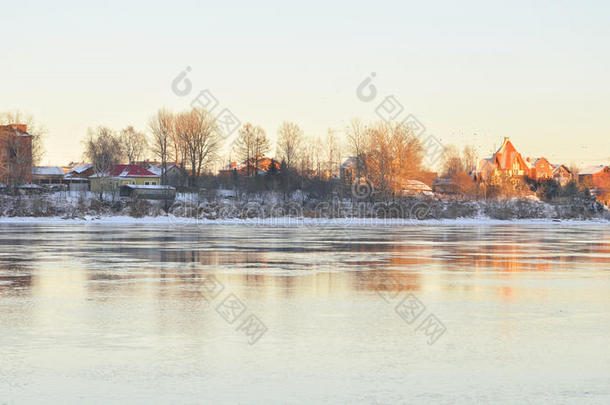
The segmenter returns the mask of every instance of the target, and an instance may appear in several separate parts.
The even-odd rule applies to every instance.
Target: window
[[[153,185],[154,185],[158,184],[155,182],[150,183]]]
[[[150,185],[150,183],[148,182],[143,183],[146,185]]]

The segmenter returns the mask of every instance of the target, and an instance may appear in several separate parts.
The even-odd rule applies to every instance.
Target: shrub
[[[151,204],[146,200],[142,200],[136,199],[136,200],[128,204],[129,208],[129,215],[136,218],[140,218],[148,215],[151,208]]]

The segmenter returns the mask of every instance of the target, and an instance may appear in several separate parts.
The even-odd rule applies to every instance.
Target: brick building
[[[32,174],[32,136],[27,131],[27,126],[19,124],[12,124],[8,125],[0,125],[0,182],[11,186],[31,182]]]
[[[527,162],[530,167],[529,177],[534,180],[547,180],[553,178],[555,166],[550,163],[546,158],[542,157],[535,159],[527,158]]]
[[[589,166],[579,172],[579,182],[589,188],[593,194],[597,196],[599,200],[606,204],[610,203],[610,167],[605,165]]]
[[[502,145],[497,152],[493,154],[491,158],[483,159],[478,163],[474,176],[475,180],[480,181],[487,182],[495,175],[505,175],[509,177],[525,177],[531,175],[531,168],[522,156],[510,141],[508,137],[505,137]]]

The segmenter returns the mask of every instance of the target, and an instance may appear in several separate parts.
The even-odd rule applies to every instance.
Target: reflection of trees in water
[[[582,260],[577,256],[571,256],[570,253],[579,253],[579,248],[574,251],[575,246],[568,245],[561,237],[561,233],[554,230],[547,232],[539,232],[538,228],[509,226],[505,227],[488,227],[471,231],[471,239],[462,232],[460,237],[457,233],[453,241],[449,238],[444,242],[453,242],[441,248],[444,252],[439,257],[447,271],[462,271],[466,270],[511,272],[530,271],[545,272],[571,266],[575,260]],[[556,252],[564,252],[560,257]]]
[[[30,294],[30,289],[32,285],[32,273],[31,269],[33,264],[31,261],[26,264],[25,262],[19,259],[8,259],[0,262],[0,294],[21,295]]]
[[[157,228],[114,230],[104,228],[100,231],[76,233],[61,232],[70,238],[55,237],[54,241],[86,267],[85,288],[92,296],[113,299],[114,293],[137,294],[150,290],[160,299],[183,298],[192,302],[197,302],[202,276],[213,274],[228,284],[241,287],[245,295],[262,295],[286,297],[302,295],[329,296],[355,290],[373,290],[378,287],[373,278],[380,275],[395,277],[397,288],[408,290],[421,290],[423,283],[440,283],[442,289],[467,290],[473,288],[473,283],[453,283],[457,271],[464,280],[477,278],[489,271],[506,273],[526,271],[550,271],[593,263],[607,266],[610,261],[610,244],[604,228],[582,229],[569,228],[557,229],[508,225],[484,227],[438,227],[430,226],[354,228],[349,240],[336,236],[321,235],[315,230],[237,228],[173,234],[171,229]],[[30,258],[11,261],[15,271],[24,273],[16,277],[0,276],[0,280],[13,283],[0,285],[0,291],[18,287],[29,287],[32,282],[28,268],[32,265]]]
[[[354,244],[352,250],[355,255],[364,259],[351,261],[350,265],[371,270],[363,272],[354,272],[354,288],[376,289],[378,285],[375,278],[392,276],[396,281],[396,288],[419,290],[423,282],[441,283],[443,289],[457,289],[466,291],[474,288],[474,283],[453,283],[456,273],[461,273],[459,277],[466,280],[489,276],[493,271],[507,274],[521,272],[544,272],[588,267],[589,263],[602,264],[607,267],[610,262],[610,244],[607,231],[602,228],[592,228],[589,235],[583,236],[583,230],[571,228],[559,229],[510,225],[506,226],[480,227],[417,227],[389,229],[387,237],[374,243],[362,245]],[[499,287],[499,294],[510,295],[514,292],[509,286]],[[368,260],[367,256],[380,257],[380,260]]]

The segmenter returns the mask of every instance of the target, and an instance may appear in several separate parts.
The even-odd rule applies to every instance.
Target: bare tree
[[[148,126],[150,132],[152,136],[152,151],[156,158],[160,160],[162,164],[161,184],[163,185],[167,184],[167,177],[166,173],[167,169],[167,164],[171,139],[174,126],[174,117],[172,113],[164,109],[160,109],[157,114],[150,118]]]
[[[186,160],[186,148],[183,142],[183,139],[181,138],[175,125],[176,123],[177,116],[175,114],[172,128],[169,134],[169,156],[172,161],[178,166],[184,168]]]
[[[120,138],[109,128],[100,126],[94,130],[89,129],[87,137],[84,143],[84,157],[89,160],[93,166],[94,173],[99,180],[99,191],[100,199],[104,198],[102,193],[108,189],[107,179],[111,168],[120,163],[123,155]]]
[[[335,172],[338,167],[340,163],[341,155],[341,149],[335,131],[329,128],[325,140],[323,149],[325,153],[325,163],[326,168],[331,176]]]
[[[181,113],[176,116],[174,124],[175,131],[184,148],[186,159],[191,172],[191,184],[194,186],[201,174],[203,169],[216,159],[221,145],[220,141],[219,130],[215,117],[210,113],[203,109],[192,109],[192,110]]]
[[[368,148],[368,136],[366,127],[357,119],[353,119],[345,130],[347,141],[351,155],[357,158],[357,175],[361,176],[360,170],[365,169],[366,156],[365,155]]]
[[[462,156],[464,167],[467,173],[468,174],[472,173],[476,168],[478,159],[477,158],[477,153],[475,147],[472,145],[468,145],[463,148]]]
[[[364,154],[366,161],[367,174],[377,190],[388,193],[394,193],[401,190],[405,180],[413,179],[421,173],[423,154],[423,148],[418,138],[414,136],[409,127],[403,124],[392,124],[380,122],[366,128],[367,145]]]
[[[318,136],[311,142],[312,144],[311,152],[312,156],[312,166],[314,166],[315,171],[318,178],[320,178],[323,163],[324,159],[323,154],[324,154],[324,150],[321,138]]]
[[[304,176],[308,176],[314,171],[318,176],[320,173],[320,166],[323,159],[320,138],[318,137],[314,138],[306,137],[303,141],[299,155],[299,161],[298,163],[300,172]]]
[[[452,145],[449,145],[444,148],[442,162],[442,172],[444,176],[452,177],[458,174],[469,174],[476,169],[477,161],[477,154],[473,145],[465,146],[461,154],[461,156],[456,147]]]
[[[239,131],[239,136],[234,145],[234,149],[240,161],[246,162],[247,176],[251,175],[251,166],[254,166],[256,173],[258,170],[257,160],[264,156],[270,149],[270,144],[265,132],[260,126],[255,126],[250,123],[246,123]]]
[[[294,166],[297,162],[298,156],[304,136],[302,129],[297,124],[289,122],[283,122],[278,131],[278,152],[280,159],[282,159],[288,168],[294,168]]]
[[[580,182],[579,174],[580,172],[580,168],[576,163],[572,161],[569,165],[568,169],[571,173],[572,182],[573,181],[577,184],[581,183]]]
[[[464,163],[457,149],[454,145],[447,145],[444,149],[442,160],[442,170],[443,176],[452,177],[456,175],[465,172]]]
[[[268,153],[270,149],[270,142],[265,132],[262,128],[257,126],[256,128],[254,142],[254,147],[255,169],[257,175],[259,168],[258,164],[258,160],[264,157],[264,155]]]
[[[13,111],[0,112],[0,125],[19,124],[23,124],[27,126],[27,131],[32,137],[32,165],[38,164],[41,160],[44,153],[43,137],[46,135],[46,131],[45,127],[37,122],[32,115],[17,110]]]
[[[131,164],[140,160],[146,151],[148,147],[147,139],[144,133],[135,130],[131,125],[121,130],[120,137],[123,150],[130,164]]]

